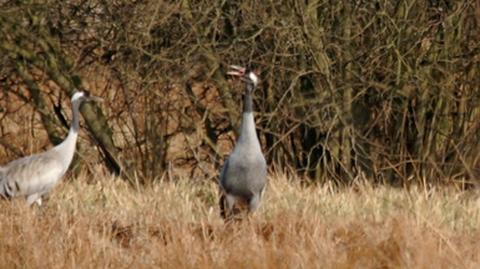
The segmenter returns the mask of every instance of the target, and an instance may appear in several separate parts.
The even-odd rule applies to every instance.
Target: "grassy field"
[[[362,182],[353,187],[336,190],[328,186],[315,186],[305,187],[281,174],[272,174],[263,204],[257,213],[244,222],[224,225],[217,208],[217,187],[215,182],[183,180],[175,182],[159,182],[138,191],[119,180],[105,176],[94,178],[84,175],[59,185],[42,208],[27,207],[21,199],[11,202],[0,201],[0,268],[480,268],[480,198],[477,192],[461,192],[451,189],[437,189],[425,190],[418,188],[408,190],[371,186]]]

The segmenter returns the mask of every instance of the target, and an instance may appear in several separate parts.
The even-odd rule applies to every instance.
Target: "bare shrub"
[[[375,181],[401,185],[416,182],[432,184],[458,181],[464,186],[473,184],[478,173],[479,143],[478,131],[479,39],[478,1],[333,1],[295,1],[263,3],[244,1],[240,3],[201,1],[51,1],[39,5],[34,1],[22,5],[30,8],[48,33],[47,37],[71,60],[65,73],[82,75],[85,84],[104,94],[108,100],[109,121],[121,151],[117,153],[126,170],[136,173],[146,182],[161,177],[172,168],[186,168],[192,178],[208,174],[219,165],[222,155],[227,152],[238,125],[242,85],[231,83],[225,78],[224,66],[232,63],[251,65],[259,69],[262,81],[260,90],[256,92],[257,126],[269,162],[309,176],[314,179],[348,183],[362,174]],[[22,61],[15,54],[5,53],[8,65],[2,66],[3,88],[19,82],[30,88],[15,64]],[[2,2],[2,20],[18,11],[14,2]],[[17,35],[16,29],[2,27],[2,34],[8,40]],[[17,16],[21,21],[17,25],[36,26],[23,16]],[[26,48],[33,52],[45,50],[35,44]],[[59,82],[47,71],[43,79]],[[35,70],[44,71],[40,65],[35,65]],[[38,32],[29,32],[34,37],[39,36]],[[37,76],[34,81],[44,84]],[[48,115],[49,107],[42,115]]]

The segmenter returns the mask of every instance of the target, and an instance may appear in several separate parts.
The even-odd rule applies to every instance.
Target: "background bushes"
[[[339,183],[347,183],[362,175],[372,181],[400,185],[416,182],[427,184],[447,183],[474,184],[478,174],[479,153],[480,17],[480,1],[273,1],[266,3],[255,1],[236,3],[229,1],[52,1],[3,1],[0,5],[0,51],[3,63],[0,67],[1,141],[4,149],[3,161],[37,150],[28,147],[30,138],[46,134],[52,143],[58,143],[67,130],[62,127],[63,110],[69,112],[67,98],[75,88],[87,88],[106,99],[106,103],[82,108],[84,118],[98,148],[82,147],[83,156],[99,156],[107,168],[116,173],[122,170],[127,178],[135,177],[146,183],[178,168],[195,178],[215,178],[215,171],[231,148],[240,117],[242,84],[229,81],[224,72],[228,64],[251,65],[259,70],[262,81],[255,95],[258,131],[268,161],[272,166],[301,173],[316,181],[334,180]],[[31,124],[25,125],[26,116],[14,112],[22,109],[31,112]],[[14,141],[11,137],[13,128],[21,135]]]

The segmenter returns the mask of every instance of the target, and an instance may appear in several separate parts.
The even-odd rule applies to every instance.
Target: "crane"
[[[253,106],[252,95],[258,83],[258,77],[252,70],[238,66],[232,64],[227,74],[238,77],[246,83],[244,95],[241,125],[239,135],[234,148],[230,155],[225,161],[220,173],[219,183],[221,191],[220,205],[220,209],[222,217],[227,220],[231,219],[240,212],[235,206],[247,205],[249,213],[255,211],[259,206],[266,183],[267,166],[256,131],[253,110]]]
[[[17,159],[5,165],[0,167],[0,196],[6,199],[10,199],[18,197],[25,197],[29,206],[35,202],[41,207],[42,202],[42,196],[49,192],[63,176],[67,170],[72,160],[74,155],[79,128],[80,106],[84,101],[102,101],[101,98],[93,96],[87,91],[76,91],[71,98],[72,110],[72,122],[66,139],[59,144],[47,151]]]

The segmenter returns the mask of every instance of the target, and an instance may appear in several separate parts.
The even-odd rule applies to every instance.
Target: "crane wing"
[[[9,197],[26,196],[37,193],[43,194],[51,189],[65,172],[61,161],[46,152],[46,153],[25,157],[14,161],[8,164],[4,168],[2,179],[0,183],[3,185],[3,191],[7,193]]]

